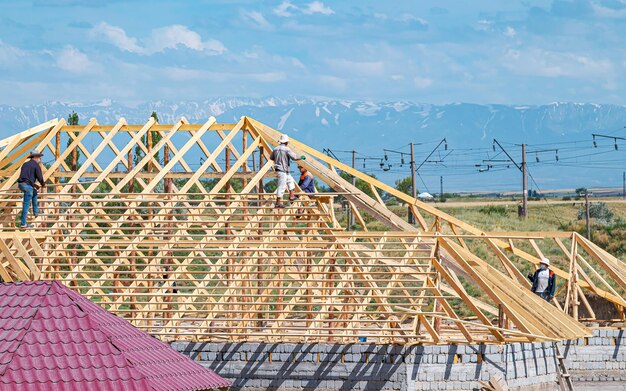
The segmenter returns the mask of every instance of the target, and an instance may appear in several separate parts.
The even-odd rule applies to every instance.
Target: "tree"
[[[412,196],[412,178],[410,177],[404,177],[406,178],[396,180],[395,183],[396,187],[395,185],[396,190],[397,190],[410,196]]]
[[[368,183],[365,181],[359,178],[357,178],[356,183],[356,187],[363,192],[369,196],[373,198],[374,198],[374,195]],[[342,171],[340,175],[343,179],[351,183],[352,183],[352,175]],[[373,175],[369,175],[373,178],[375,179],[377,178]]]
[[[78,162],[80,158],[80,152],[79,148],[75,148],[70,155],[65,158],[65,163],[70,169],[75,170],[78,168]],[[74,126],[79,124],[79,117],[76,112],[72,111],[67,120],[67,124]],[[65,145],[67,150],[74,140],[72,138],[68,136],[67,144]],[[72,166],[74,161],[76,161],[76,167]]]
[[[134,150],[134,155],[133,159],[135,167],[145,156],[143,149],[139,146],[136,146]],[[152,132],[152,146],[156,145],[162,138],[161,133]],[[150,116],[150,117],[154,119],[158,125],[158,121],[159,123],[158,115],[154,110]],[[141,143],[147,147],[147,134],[144,134],[141,138]],[[157,161],[161,162],[158,150],[154,156]],[[147,165],[143,169],[145,172],[147,169]]]
[[[270,180],[264,184],[264,191],[267,193],[272,193],[276,191],[277,187],[277,181],[276,179],[272,179]]]
[[[584,187],[580,187],[580,188],[575,189],[575,194],[576,192],[577,196],[582,197],[588,192],[588,189]]]
[[[79,117],[77,113],[73,111],[72,112],[68,117],[68,119],[67,121],[68,125],[78,125],[79,123]]]

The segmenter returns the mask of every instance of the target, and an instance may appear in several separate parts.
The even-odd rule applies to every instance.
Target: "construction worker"
[[[309,193],[315,193],[316,191],[313,175],[309,173],[307,169],[303,165],[298,165],[298,168],[301,174],[298,184],[302,191]]]
[[[288,146],[289,138],[286,134],[282,134],[278,140],[279,144],[272,152],[270,156],[271,160],[274,161],[274,169],[277,174],[277,188],[276,193],[277,197],[276,201],[275,208],[285,208],[281,201],[286,190],[289,190],[289,200],[293,202],[296,198],[294,193],[295,185],[294,179],[290,174],[290,164],[292,160],[297,161],[304,160],[304,156],[299,158],[295,154]]]
[[[22,165],[18,182],[18,189],[23,192],[23,204],[21,216],[20,228],[32,228],[32,225],[27,225],[27,217],[29,208],[32,202],[33,213],[36,218],[40,213],[38,205],[38,189],[41,187],[45,187],[45,185],[40,165],[43,154],[37,151],[32,151],[28,156],[29,160]]]
[[[547,301],[551,301],[555,294],[556,282],[555,273],[549,269],[550,264],[550,260],[546,258],[542,258],[540,261],[540,265],[532,277],[529,277],[532,283],[531,291],[540,296]]]
[[[309,193],[315,193],[316,191],[313,175],[309,173],[307,169],[299,163],[298,168],[301,174],[298,184],[302,191]],[[298,209],[298,215],[295,219],[301,219],[304,213],[304,209]]]

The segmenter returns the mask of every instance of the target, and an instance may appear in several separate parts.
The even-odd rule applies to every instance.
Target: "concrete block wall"
[[[196,360],[234,382],[233,389],[260,390],[298,390],[303,389],[328,390],[363,389],[392,390],[401,390],[406,376],[401,346],[384,345],[292,344],[240,343],[194,343],[174,342],[172,347]]]
[[[511,390],[553,390],[556,378],[554,350],[551,344],[462,345],[420,346],[407,347],[391,345],[357,344],[277,344],[255,343],[198,343],[176,342],[171,346],[234,382],[233,390],[347,390],[468,390],[480,388],[478,380],[488,380],[496,374],[506,379]]]
[[[553,346],[549,344],[514,343],[503,345],[453,345],[416,347],[407,353],[407,390],[414,390],[471,390],[480,387],[479,380],[487,381],[497,375],[505,379],[510,389],[518,389],[522,390],[533,389],[553,389],[556,381],[556,365]]]
[[[578,383],[591,382],[622,382],[626,381],[626,330],[621,329],[594,329],[592,337],[578,339],[561,343],[561,352],[564,356],[566,360],[566,364],[574,382]]]

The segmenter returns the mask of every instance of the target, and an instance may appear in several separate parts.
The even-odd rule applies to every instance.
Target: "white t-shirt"
[[[538,279],[537,284],[536,293],[542,293],[547,289],[549,281],[549,269],[545,269],[547,270],[542,270],[538,273],[537,278]]]

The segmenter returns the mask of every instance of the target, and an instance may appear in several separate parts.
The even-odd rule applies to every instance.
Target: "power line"
[[[553,206],[548,202],[545,196],[539,198],[542,198],[548,206],[551,211],[558,221],[561,226],[562,222]],[[527,170],[527,172],[532,182],[537,190],[539,194],[543,194],[543,192],[539,187],[533,176],[530,171],[531,170]]]

